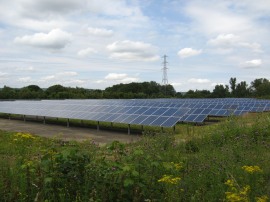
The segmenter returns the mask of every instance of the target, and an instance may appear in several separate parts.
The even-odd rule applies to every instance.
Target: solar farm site
[[[209,117],[213,116],[218,117],[226,117],[234,115],[237,116],[252,112],[261,112],[270,111],[270,100],[263,100],[247,98],[219,98],[217,99],[146,99],[126,100],[122,99],[102,100],[52,100],[30,101],[4,101],[0,102],[0,113],[9,114],[21,115],[25,118],[27,116],[34,116],[43,117],[45,123],[45,118],[59,118],[72,119],[96,121],[98,126],[100,122],[120,123],[131,125],[153,126],[166,127],[174,127],[177,123],[181,122],[201,124]]]

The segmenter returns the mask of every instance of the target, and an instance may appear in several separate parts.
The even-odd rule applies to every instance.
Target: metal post
[[[43,124],[46,124],[46,120],[44,115],[43,120]]]
[[[173,129],[174,134],[176,131],[176,126],[174,124]]]
[[[25,115],[23,115],[23,116],[23,120],[25,123],[26,119]]]
[[[67,126],[68,128],[70,124],[69,123],[69,119],[67,119]]]
[[[130,135],[130,124],[128,124],[128,135]]]
[[[9,119],[10,121],[11,119],[11,114],[8,115]]]
[[[111,122],[111,129],[113,126],[113,122]]]
[[[161,127],[162,134],[164,132],[163,127]]]
[[[141,125],[141,129],[143,132],[143,125]]]
[[[97,121],[97,131],[101,130],[100,129],[99,125],[99,121]]]

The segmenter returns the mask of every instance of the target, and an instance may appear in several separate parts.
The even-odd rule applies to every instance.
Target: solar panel
[[[270,111],[270,101],[266,100],[229,98],[222,98],[220,99],[148,99],[126,100],[113,99],[111,100],[53,100],[31,101],[4,101],[0,102],[0,112],[10,114],[16,114],[65,118],[70,118],[87,120],[124,123],[129,124],[137,124],[157,126],[171,127],[180,121],[193,122],[199,123],[204,121],[207,116],[221,116],[240,115],[249,112],[257,112]]]

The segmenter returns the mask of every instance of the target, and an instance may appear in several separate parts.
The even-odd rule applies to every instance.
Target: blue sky
[[[236,77],[238,82],[245,81],[249,83],[257,78],[270,78],[270,0],[264,0],[155,0],[16,0],[8,1],[0,0],[0,86],[21,87],[34,84],[44,88],[56,84],[67,86],[103,89],[109,86],[119,83],[154,81],[161,83],[162,79],[162,58],[164,54],[168,55],[168,82],[174,86],[177,91],[198,90],[206,89],[212,90],[216,84],[228,84],[230,77]]]

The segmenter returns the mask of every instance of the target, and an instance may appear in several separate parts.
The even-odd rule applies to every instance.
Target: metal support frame
[[[68,118],[67,120],[67,127],[71,126],[70,125],[70,122]]]
[[[97,131],[101,130],[100,129],[100,125],[98,124],[100,124],[98,120],[97,122]]]
[[[128,135],[130,135],[130,124],[128,124]]]

